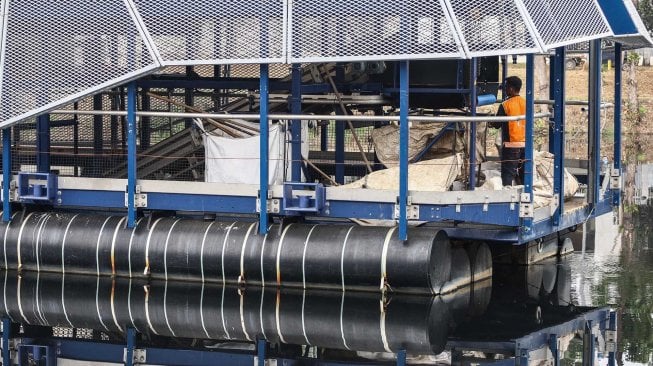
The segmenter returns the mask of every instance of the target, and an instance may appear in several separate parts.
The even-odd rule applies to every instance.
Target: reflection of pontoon
[[[483,281],[444,297],[393,295],[387,296],[371,293],[224,287],[223,285],[117,279],[69,275],[27,273],[21,276],[11,272],[4,272],[3,299],[0,312],[6,314],[5,329],[10,329],[14,357],[25,363],[27,359],[64,365],[72,359],[102,362],[118,362],[122,361],[125,337],[131,342],[136,331],[139,335],[136,345],[130,343],[136,357],[145,357],[138,363],[153,364],[199,365],[223,362],[239,365],[254,362],[256,340],[268,345],[266,357],[277,362],[310,362],[313,366],[346,360],[353,363],[377,364],[389,354],[396,353],[415,359],[438,354],[446,348],[455,362],[475,356],[479,362],[492,362],[494,359],[480,359],[481,354],[500,354],[511,360],[542,357],[536,353],[540,348],[558,345],[552,339],[569,340],[576,334],[584,334],[586,325],[600,339],[614,337],[608,332],[611,313],[608,309],[577,308],[569,304],[569,270],[552,262],[506,274],[510,282]],[[601,349],[614,346],[608,338]],[[185,356],[171,356],[173,348]]]

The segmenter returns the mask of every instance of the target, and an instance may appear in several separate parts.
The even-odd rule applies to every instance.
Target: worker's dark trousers
[[[505,187],[513,184],[513,180],[516,185],[520,185],[523,184],[524,170],[524,164],[525,148],[513,148],[503,147],[501,154],[502,163],[501,166],[501,173],[502,183]]]

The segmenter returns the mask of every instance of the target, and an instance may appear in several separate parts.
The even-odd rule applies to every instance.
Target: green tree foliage
[[[653,31],[653,0],[639,0],[637,5],[638,11],[644,23],[649,31]]]

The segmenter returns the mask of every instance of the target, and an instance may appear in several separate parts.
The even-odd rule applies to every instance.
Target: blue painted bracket
[[[56,174],[50,173],[41,173],[19,172],[17,185],[18,193],[18,198],[21,202],[30,203],[40,203],[52,202],[55,200],[57,192],[58,178]]]
[[[325,204],[325,187],[319,183],[303,183],[287,182],[284,183],[283,196],[283,209],[287,212],[297,212],[295,213],[305,212],[316,213],[321,211]]]

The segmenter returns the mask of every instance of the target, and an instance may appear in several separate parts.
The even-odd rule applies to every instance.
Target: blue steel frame
[[[491,230],[448,228],[451,236],[468,239],[484,239],[521,244],[579,224],[592,216],[608,212],[612,209],[611,205],[618,203],[618,192],[613,192],[609,202],[599,201],[591,210],[586,208],[563,214],[563,201],[552,219],[535,222],[529,218],[519,219],[517,203],[482,203],[455,205],[420,205],[419,220],[433,222],[450,221],[504,226]],[[406,208],[409,204],[407,147],[409,132],[407,118],[409,110],[409,92],[452,92],[452,90],[427,90],[416,88],[409,89],[408,61],[400,61],[396,88],[383,88],[379,85],[368,84],[364,87],[377,87],[384,92],[398,92],[400,103],[400,189],[396,202],[329,201],[329,209],[317,214],[305,214],[310,218],[322,218],[397,219],[394,207],[398,207],[399,237],[406,240],[408,223]],[[148,192],[148,210],[169,210],[231,214],[248,214],[258,217],[260,234],[267,232],[270,217],[266,210],[268,199],[268,152],[266,148],[269,133],[267,123],[261,123],[259,213],[257,209],[256,197],[206,195],[191,193],[166,193]],[[231,82],[219,78],[211,82],[205,80],[177,81],[169,85],[157,80],[143,80],[128,85],[128,162],[127,201],[128,224],[133,226],[137,212],[134,200],[136,189],[136,87],[186,86],[219,89],[252,84],[249,80],[237,79]],[[553,136],[551,149],[556,156],[556,191],[562,192],[562,163],[564,148],[564,49],[558,49],[552,62],[554,87],[555,113],[551,132]],[[124,192],[62,188],[56,207],[65,208],[106,208],[125,210]],[[267,121],[270,86],[285,87],[291,90],[291,111],[301,110],[301,92],[332,91],[329,85],[302,85],[299,65],[293,65],[293,83],[270,82],[267,65],[261,65],[261,75],[257,85],[261,95],[261,121]],[[533,55],[527,57],[526,97],[527,101],[527,133],[532,138],[534,109],[533,80]],[[337,122],[336,127],[336,181],[344,179],[344,122]],[[533,139],[527,138],[525,192],[532,195],[533,169]],[[4,130],[3,173],[8,177],[11,172],[11,131]],[[463,75],[459,75],[459,88],[453,92],[470,95],[470,113],[474,112],[475,79],[470,81],[471,88],[462,88]],[[615,119],[615,167],[620,167],[620,120],[617,112]],[[9,220],[11,213],[9,202],[9,180],[5,180],[3,186],[3,220]],[[293,149],[293,181],[301,174],[300,149]],[[293,147],[301,141],[301,125],[292,123],[291,132]],[[344,85],[343,64],[336,67],[336,86]],[[281,209],[280,216],[298,214]],[[615,102],[620,100],[620,90],[616,89]],[[357,86],[347,85],[342,90],[351,90]],[[475,181],[474,171],[470,171],[471,181]],[[621,82],[617,72],[616,83]],[[477,74],[472,69],[470,77]]]
[[[268,99],[269,95],[268,91],[269,75],[269,66],[266,64],[260,64],[260,71],[260,137],[259,141],[260,163],[260,181],[259,198],[260,202],[259,225],[259,233],[265,235],[268,231],[268,215],[267,208],[269,185],[269,162],[268,150],[269,142],[269,135],[268,110],[269,106]]]
[[[3,137],[3,174],[2,189],[3,211],[3,216],[2,218],[4,222],[9,222],[12,217],[10,200],[11,168],[12,164],[11,139],[12,132],[11,127],[3,129],[2,133]]]
[[[526,64],[526,135],[524,173],[524,193],[529,194],[531,206],[534,198],[533,193],[534,165],[533,145],[534,131],[534,54],[528,54]],[[533,218],[523,218],[520,230],[527,235],[531,233],[533,224]]]
[[[589,160],[588,183],[588,202],[592,205],[596,205],[602,198],[599,196],[600,186],[601,148],[601,131],[600,127],[601,105],[601,66],[602,60],[601,39],[590,41],[589,96],[589,103],[588,107],[589,115],[589,137],[588,142],[589,152],[588,156]]]
[[[128,214],[127,227],[132,228],[135,226],[137,211],[136,213],[135,201],[137,178],[137,144],[136,140],[137,134],[136,111],[137,107],[137,90],[136,83],[132,82],[128,85],[127,102],[127,144],[128,148],[127,161],[128,172],[127,187],[127,212]]]
[[[622,124],[621,116],[622,110],[622,96],[621,92],[622,84],[622,45],[619,43],[615,43],[615,56],[614,105],[614,169],[617,169],[621,175],[622,169],[622,148],[621,144]],[[613,191],[613,205],[616,206],[620,205],[621,201],[621,194],[620,190]]]
[[[470,138],[469,145],[469,159],[470,163],[469,180],[469,190],[474,191],[476,187],[477,156],[476,149],[477,123],[471,123],[469,127],[469,134]],[[470,61],[470,89],[469,112],[470,116],[476,116],[477,112],[477,89],[476,85],[477,75],[477,67],[478,63],[476,58],[472,58]]]
[[[301,182],[301,167],[303,163],[302,159],[301,150],[302,126],[301,120],[292,120],[290,128],[291,132],[292,161],[291,162],[291,182]],[[292,64],[292,72],[291,107],[292,114],[301,114],[302,110],[302,104],[301,100],[302,90],[301,92],[302,85],[301,64]]]
[[[399,61],[400,97],[400,121],[399,156],[399,195],[398,199],[399,203],[399,231],[398,235],[400,240],[407,240],[407,235],[408,221],[407,217],[408,197],[408,155],[409,133],[409,123],[408,119],[409,109],[409,61]]]
[[[550,69],[551,81],[550,85],[551,93],[550,97],[554,101],[553,110],[553,117],[551,121],[549,135],[549,150],[554,156],[554,194],[558,194],[558,206],[553,214],[553,225],[557,227],[560,223],[560,218],[564,210],[564,176],[565,144],[565,66],[566,54],[564,46],[556,49],[550,63],[551,71]]]
[[[36,147],[37,151],[36,158],[37,173],[49,173],[50,169],[50,130],[49,126],[50,122],[50,116],[47,114],[37,116],[36,129]]]

